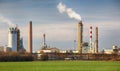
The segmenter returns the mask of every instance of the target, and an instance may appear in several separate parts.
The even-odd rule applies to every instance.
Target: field
[[[36,62],[0,62],[0,71],[120,71],[120,62],[116,62],[104,61],[47,61],[43,62],[39,61],[34,61]]]

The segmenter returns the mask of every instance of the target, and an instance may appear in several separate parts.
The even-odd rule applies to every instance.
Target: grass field
[[[116,62],[100,61],[46,61],[44,62],[38,61],[34,62],[0,62],[0,71],[120,71],[120,62]]]

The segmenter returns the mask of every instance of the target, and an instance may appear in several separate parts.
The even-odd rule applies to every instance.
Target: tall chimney
[[[28,52],[31,53],[32,53],[32,21],[29,22],[28,33]]]
[[[81,54],[82,54],[82,47],[83,35],[83,25],[81,20],[78,24],[78,53]]]
[[[95,42],[97,43],[95,45],[96,49],[96,53],[98,53],[98,28],[97,26],[95,31],[96,35],[95,33],[96,37],[94,38],[96,38]]]
[[[45,33],[44,35],[43,33],[43,39],[44,37],[43,44],[44,49],[46,49],[47,48],[46,43]]]
[[[94,53],[94,50],[92,46],[92,26],[90,26],[90,53]]]
[[[45,47],[45,34],[43,34],[43,39],[44,37],[43,43]]]

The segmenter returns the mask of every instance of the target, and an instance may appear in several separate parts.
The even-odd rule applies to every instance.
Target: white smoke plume
[[[66,5],[61,2],[57,5],[58,12],[59,11],[61,13],[67,13],[67,15],[71,18],[73,18],[77,20],[81,21],[81,16],[79,14],[72,10],[72,8],[68,8]]]
[[[10,26],[15,27],[16,25],[12,23],[12,21],[2,16],[0,16],[0,22],[4,23],[9,25],[10,28]]]

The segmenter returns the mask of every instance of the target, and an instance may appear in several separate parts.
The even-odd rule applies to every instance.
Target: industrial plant
[[[0,51],[7,52],[25,52],[26,51],[23,45],[23,39],[24,38],[20,37],[20,29],[16,26],[11,26],[13,27],[9,27],[8,34],[8,46],[4,46],[0,48],[2,49]]]
[[[43,34],[43,43],[41,43],[42,45],[38,51],[34,52],[33,51],[33,41],[32,34],[33,36],[32,29],[32,22],[31,20],[28,24],[28,48],[26,51],[23,44],[23,39],[24,38],[20,37],[20,28],[19,30],[18,26],[13,27],[9,27],[8,34],[8,45],[6,46],[1,46],[0,48],[0,52],[26,52],[31,54],[32,55],[36,56],[37,59],[42,59],[40,58],[44,55],[47,55],[48,57],[48,59],[56,60],[57,58],[57,60],[66,59],[76,59],[74,60],[79,59],[77,60],[82,59],[89,60],[92,59],[90,60],[97,58],[101,59],[101,55],[102,56],[106,54],[108,54],[109,58],[112,58],[112,54],[117,54],[118,56],[120,52],[120,48],[117,46],[113,46],[113,49],[109,50],[103,49],[104,50],[100,52],[98,49],[99,48],[98,45],[99,45],[98,42],[99,42],[98,37],[99,39],[98,35],[99,35],[98,27],[95,28],[95,32],[91,31],[93,30],[93,28],[91,25],[90,28],[89,34],[91,36],[89,37],[90,41],[88,42],[83,42],[83,37],[84,37],[83,33],[84,31],[83,26],[84,26],[82,21],[79,21],[78,24],[78,49],[76,50],[60,50],[59,48],[55,47],[53,47],[47,46],[46,39],[47,41],[46,36],[47,38],[46,34]],[[92,36],[94,32],[95,34],[95,40],[92,39]],[[94,45],[93,43],[94,40]],[[88,48],[85,48],[86,47]]]

